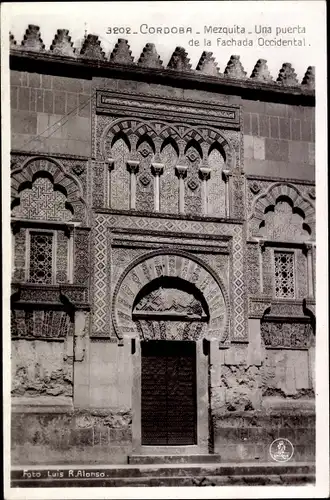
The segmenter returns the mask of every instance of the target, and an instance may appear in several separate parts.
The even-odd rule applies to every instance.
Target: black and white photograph
[[[328,396],[328,298],[326,92],[326,2],[298,1],[130,2],[3,2],[1,15],[2,107],[2,171],[3,333],[5,500],[59,498],[299,498],[329,495]]]

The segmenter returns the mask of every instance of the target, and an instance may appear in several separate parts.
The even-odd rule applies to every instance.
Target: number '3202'
[[[111,34],[115,35],[122,34],[131,34],[132,32],[131,28],[129,27],[108,27],[106,33],[107,34]]]

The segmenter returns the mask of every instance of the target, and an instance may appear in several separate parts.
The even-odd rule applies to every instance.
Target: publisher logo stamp
[[[269,450],[272,459],[278,462],[285,462],[289,461],[292,457],[294,452],[294,448],[292,444],[288,439],[284,438],[278,438],[271,443]]]

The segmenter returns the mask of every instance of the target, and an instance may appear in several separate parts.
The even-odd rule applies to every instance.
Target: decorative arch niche
[[[66,171],[59,161],[49,158],[45,158],[35,157],[29,159],[11,173],[11,195],[13,215],[22,218],[40,218],[40,214],[38,208],[39,199],[48,188],[48,198],[54,198],[48,203],[53,205],[54,211],[53,217],[49,213],[42,217],[47,220],[56,220],[58,216],[54,213],[60,209],[60,214],[61,220],[66,220],[81,221],[85,219],[86,215],[86,205],[82,195],[83,191],[80,182],[73,176]],[[29,203],[35,206],[35,216],[30,217],[31,214],[26,215]],[[25,202],[25,210],[22,209]],[[48,206],[50,212],[52,207]]]
[[[269,188],[266,192],[257,197],[255,201],[251,218],[251,228],[253,236],[262,236],[268,239],[283,241],[304,241],[315,238],[315,223],[314,208],[311,202],[303,197],[296,187],[289,184],[280,183],[276,183]]]
[[[137,260],[130,265],[120,278],[115,289],[112,305],[112,316],[114,329],[118,338],[131,337],[186,340],[196,340],[200,338],[215,339],[223,342],[227,338],[229,329],[229,301],[222,282],[216,277],[208,266],[199,259],[184,252],[167,251],[166,253],[154,252]]]

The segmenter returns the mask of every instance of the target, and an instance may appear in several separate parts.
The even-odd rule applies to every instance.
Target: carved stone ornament
[[[71,40],[71,36],[69,36],[69,30],[65,29],[58,29],[51,46],[50,47],[50,51],[58,55],[62,55],[71,57],[75,56],[75,50],[73,47],[73,43]]]
[[[291,63],[283,63],[282,67],[280,70],[277,80],[278,83],[289,86],[294,86],[298,85],[297,75],[296,74],[294,68],[293,68]]]
[[[206,268],[202,267],[197,261],[183,256],[183,252],[170,252],[166,254],[157,252],[141,258],[129,266],[117,283],[112,304],[112,315],[114,327],[118,338],[128,335],[135,336],[137,332],[134,318],[147,320],[150,315],[170,315],[174,319],[183,320],[203,320],[207,313],[203,304],[207,304],[209,320],[204,334],[210,338],[217,338],[222,341],[228,334],[227,329],[229,325],[228,298],[222,284],[215,279]],[[177,288],[177,284],[182,282],[189,282],[192,288],[202,299],[196,301],[197,296]],[[146,284],[154,290],[149,294],[143,294]],[[133,311],[133,305],[136,297],[140,297],[137,305]],[[176,285],[170,294],[171,283]]]
[[[78,176],[79,176],[83,173],[85,169],[84,165],[80,164],[77,164],[72,167],[73,172]]]
[[[159,56],[153,43],[147,43],[142,52],[138,61],[138,65],[150,68],[161,68],[163,67],[163,63]]]
[[[306,88],[315,89],[315,67],[313,66],[309,66],[307,69],[307,70],[302,81],[302,85],[308,87]]]
[[[310,323],[302,322],[287,322],[263,321],[261,324],[261,335],[266,348],[275,348],[308,349],[313,333],[312,326]]]
[[[250,78],[261,81],[272,81],[273,79],[270,73],[267,65],[267,61],[264,59],[259,59],[254,67]]]
[[[180,47],[176,47],[176,48],[172,55],[168,64],[168,68],[173,69],[175,69],[181,71],[190,71],[191,69],[190,58],[189,60],[188,55],[184,48]]]
[[[187,185],[188,185],[189,188],[193,191],[197,189],[198,185],[198,184],[193,178],[189,180]]]
[[[128,41],[124,39],[118,39],[118,41],[115,46],[110,56],[110,62],[114,63],[127,64],[132,64],[134,60],[134,59],[131,54],[131,51],[128,44]]]
[[[232,55],[225,69],[224,75],[233,78],[242,79],[246,78],[246,74],[247,74],[244,70],[244,69],[240,60],[240,56],[236,55]]]
[[[251,183],[250,184],[250,189],[252,192],[252,193],[256,194],[260,192],[261,187],[259,183],[255,181]]]
[[[94,59],[105,60],[105,54],[101,47],[101,43],[97,36],[96,35],[88,34],[86,38],[84,40],[80,53],[80,55],[86,57],[84,58]]]
[[[9,36],[10,48],[15,48],[17,45],[17,43],[15,39],[13,34],[10,31]]]
[[[139,176],[139,181],[140,181],[142,185],[146,187],[150,182],[151,181],[150,176],[149,176],[146,174],[141,174],[143,175]]]
[[[204,51],[202,54],[200,59],[197,65],[196,70],[199,71],[204,74],[215,76],[219,76],[221,74],[220,73],[219,69],[212,52],[208,52]]]
[[[22,42],[22,48],[33,51],[42,51],[45,49],[45,45],[44,45],[40,35],[40,30],[39,26],[33,25],[29,25],[25,33],[24,38]]]

